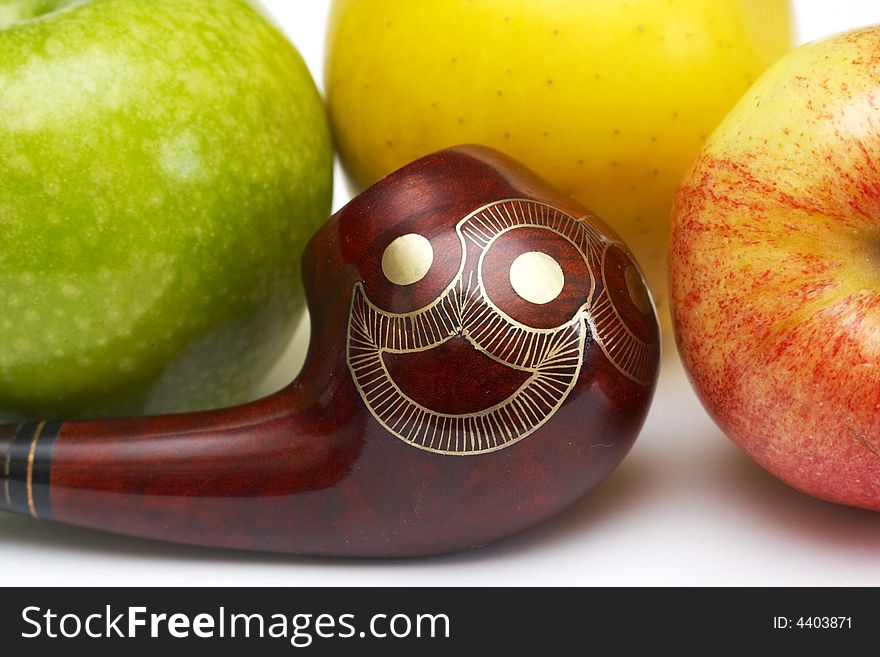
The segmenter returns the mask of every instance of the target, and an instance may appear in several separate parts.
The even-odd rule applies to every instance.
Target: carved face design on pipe
[[[375,419],[391,433],[414,447],[442,454],[471,455],[503,449],[523,439],[547,422],[569,397],[578,382],[587,350],[597,345],[624,378],[646,386],[658,346],[652,328],[652,309],[638,272],[620,246],[606,240],[587,218],[575,218],[552,206],[526,199],[509,199],[484,206],[436,234],[403,233],[389,236],[372,281],[354,284],[347,338],[347,361],[359,394]]]

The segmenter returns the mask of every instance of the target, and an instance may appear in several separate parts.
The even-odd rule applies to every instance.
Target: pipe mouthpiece
[[[51,452],[62,422],[52,422],[42,421],[13,425],[0,425],[0,501],[0,509],[11,512],[36,518],[52,519],[49,496]]]

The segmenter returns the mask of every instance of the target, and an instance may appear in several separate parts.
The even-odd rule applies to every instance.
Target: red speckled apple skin
[[[674,208],[670,260],[674,324],[679,350],[696,391],[719,426],[762,466],[797,489],[834,502],[880,511],[880,124],[876,110],[880,101],[880,28],[868,28],[802,47],[776,64],[743,99],[710,140],[682,186]]]

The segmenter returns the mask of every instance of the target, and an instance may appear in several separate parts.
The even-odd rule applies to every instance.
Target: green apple
[[[633,250],[646,273],[662,316],[666,311],[665,256],[669,214],[677,185],[706,137],[758,75],[792,45],[792,20],[787,0],[499,0],[334,0],[328,36],[326,82],[329,110],[342,161],[358,188],[369,184],[408,161],[442,147],[473,142],[494,146],[522,161],[605,219]]]
[[[247,400],[287,343],[303,305],[299,274],[300,250],[330,209],[332,148],[321,99],[299,54],[260,10],[246,0],[0,0],[0,412],[30,416],[154,413],[219,406]]]

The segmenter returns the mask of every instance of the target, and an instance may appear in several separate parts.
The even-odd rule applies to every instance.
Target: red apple
[[[880,26],[841,35],[799,48],[775,64],[751,89],[711,137],[679,191],[673,213],[670,270],[674,328],[683,362],[703,403],[725,433],[767,470],[801,491],[839,503],[880,510]]]

